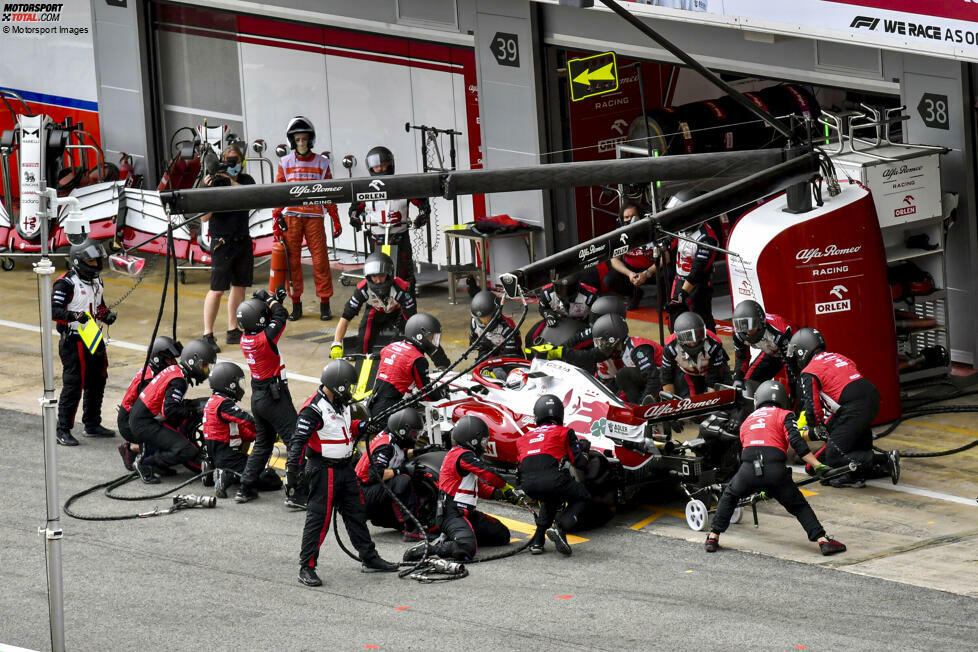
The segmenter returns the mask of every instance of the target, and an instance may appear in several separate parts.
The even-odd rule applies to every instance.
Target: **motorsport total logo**
[[[30,23],[53,22],[60,22],[63,3],[4,3],[0,22]]]

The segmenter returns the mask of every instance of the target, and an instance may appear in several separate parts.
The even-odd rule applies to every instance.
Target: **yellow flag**
[[[86,311],[89,318],[85,323],[80,325],[78,332],[82,340],[89,352],[93,354],[102,341],[102,332],[93,316]]]

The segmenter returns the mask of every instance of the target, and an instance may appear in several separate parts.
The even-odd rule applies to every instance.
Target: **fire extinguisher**
[[[274,293],[278,287],[286,287],[291,295],[291,276],[287,250],[284,244],[281,240],[275,240],[271,247],[270,271],[268,288],[269,292]]]

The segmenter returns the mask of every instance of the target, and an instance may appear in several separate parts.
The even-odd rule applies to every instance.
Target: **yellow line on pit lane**
[[[909,420],[902,423],[909,425],[914,425],[926,428],[941,430],[958,434],[965,434],[978,437],[978,431],[970,429],[930,423],[918,420]]]

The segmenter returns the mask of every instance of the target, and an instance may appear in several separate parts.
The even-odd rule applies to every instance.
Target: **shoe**
[[[258,494],[254,488],[242,484],[239,488],[234,498],[236,503],[246,503],[259,497]]]
[[[532,555],[539,555],[544,554],[545,551],[543,543],[538,543],[534,542],[529,545],[529,550]]]
[[[292,301],[292,312],[289,314],[288,319],[290,321],[296,321],[302,318],[303,314],[302,309],[302,305],[301,301]]]
[[[215,496],[218,498],[227,499],[227,490],[231,485],[231,474],[222,469],[215,470],[213,475],[214,481],[214,488]]]
[[[203,335],[201,339],[205,342],[210,345],[216,354],[221,352],[220,348],[213,333],[208,333]]]
[[[123,442],[118,446],[118,450],[125,466],[126,470],[131,472],[134,471],[133,463],[134,455],[127,442]]]
[[[547,530],[546,535],[554,544],[558,552],[565,556],[569,556],[573,554],[570,546],[567,541],[563,532],[559,527],[554,526]]]
[[[706,552],[710,553],[714,553],[720,548],[718,538],[715,538],[708,536],[705,542],[704,547]]]
[[[901,472],[900,455],[898,451],[894,450],[888,453],[886,465],[887,470],[894,485],[898,484]]]
[[[285,506],[292,509],[301,510],[307,509],[307,496],[301,493],[297,493],[293,495],[286,495],[284,502]]]
[[[57,429],[56,436],[57,444],[65,446],[78,446],[79,442],[73,436],[70,430],[61,429]]]
[[[827,481],[828,485],[837,488],[864,488],[866,485],[863,479],[855,477],[848,473],[847,473]]]
[[[161,480],[154,472],[152,466],[143,463],[143,457],[140,453],[133,462],[133,467],[144,484],[160,484]]]
[[[384,572],[394,572],[398,570],[399,564],[388,562],[377,556],[362,560],[361,572],[365,573]]]
[[[201,481],[204,487],[213,487],[215,484],[215,475],[217,472],[216,470],[213,472],[202,476]],[[200,474],[204,474],[213,469],[213,466],[209,460],[210,459],[202,459],[200,462]]]
[[[298,581],[302,584],[312,587],[317,587],[322,585],[322,582],[316,573],[314,568],[311,568],[307,566],[301,566],[299,572]]]
[[[84,431],[84,437],[103,438],[115,437],[115,432],[99,424],[99,425],[92,427],[86,427]]]
[[[827,556],[839,553],[846,551],[846,546],[842,543],[830,537],[827,537],[827,541],[818,543],[822,555]]]
[[[421,542],[405,551],[403,555],[402,560],[406,562],[413,562],[420,561],[424,556],[426,548],[425,542]]]
[[[331,320],[333,317],[330,306],[329,300],[321,302],[320,307],[320,321],[326,321]]]
[[[240,344],[240,340],[243,333],[241,329],[235,328],[227,331],[226,336],[226,343],[229,345],[236,345]]]
[[[474,276],[470,275],[466,277],[466,281],[467,291],[471,299],[480,291],[480,287]]]

